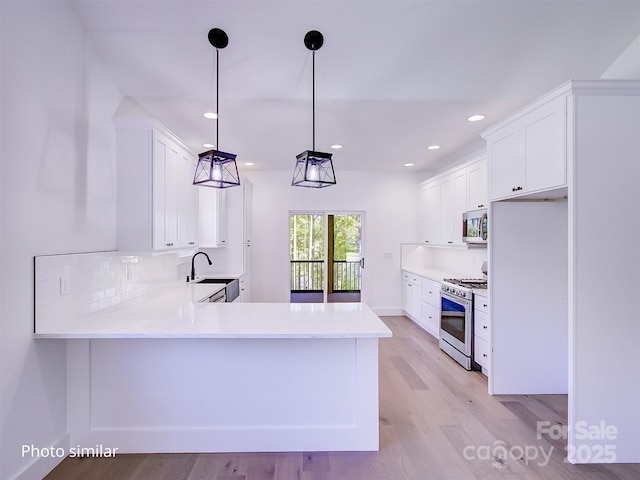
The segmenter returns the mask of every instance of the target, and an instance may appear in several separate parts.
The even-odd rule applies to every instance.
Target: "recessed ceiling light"
[[[252,162],[245,162],[244,165],[247,166],[252,166],[255,164]]]
[[[204,142],[203,147],[208,148],[215,148],[215,145],[209,143],[205,143]]]
[[[212,112],[206,112],[202,115],[206,118],[209,119],[217,119],[218,117],[218,115],[216,113]]]
[[[413,167],[414,165],[414,163],[405,163],[404,166],[407,167]]]
[[[343,145],[339,144],[334,144],[330,146],[330,148],[335,149],[339,149],[343,148]]]
[[[476,114],[469,117],[468,116],[468,121],[473,122],[479,121],[485,119],[485,115],[481,114]]]
[[[440,146],[438,145],[431,145],[427,147],[429,151],[430,150],[436,150],[440,148]]]

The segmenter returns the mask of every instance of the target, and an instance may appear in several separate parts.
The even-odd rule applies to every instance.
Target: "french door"
[[[296,303],[325,302],[360,302],[362,294],[362,271],[365,265],[363,250],[364,213],[304,212],[290,213],[289,221],[290,231],[290,301]]]

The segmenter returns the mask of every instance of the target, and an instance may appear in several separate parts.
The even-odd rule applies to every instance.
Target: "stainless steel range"
[[[446,279],[442,282],[441,291],[441,303],[440,336],[439,344],[441,349],[468,370],[474,369],[475,365],[473,361],[473,289],[487,289],[487,279]]]

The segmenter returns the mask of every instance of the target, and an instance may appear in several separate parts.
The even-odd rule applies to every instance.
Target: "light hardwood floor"
[[[45,480],[295,480],[388,480],[545,479],[606,479],[635,480],[640,479],[640,464],[571,465],[564,462],[565,448],[562,440],[554,440],[547,435],[537,438],[537,421],[548,421],[553,425],[566,424],[567,400],[565,395],[488,396],[486,378],[478,372],[466,372],[438,348],[437,341],[405,317],[382,317],[393,332],[393,338],[380,340],[380,452],[222,453],[190,454],[140,454],[118,455],[114,458],[67,458],[47,476]]]

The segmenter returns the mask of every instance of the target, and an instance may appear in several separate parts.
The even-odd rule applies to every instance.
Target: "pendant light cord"
[[[216,48],[216,142],[215,149],[219,151],[220,150],[219,145],[218,135],[219,121],[219,50],[220,49]]]
[[[312,148],[315,152],[315,51],[312,51],[312,118],[312,129],[313,133],[312,142]]]

